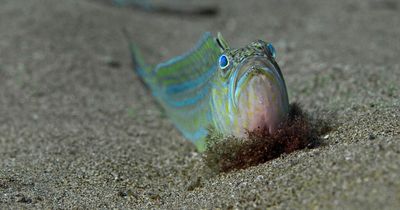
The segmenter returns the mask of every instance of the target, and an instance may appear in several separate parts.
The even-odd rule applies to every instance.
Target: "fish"
[[[153,96],[177,129],[189,140],[193,142],[199,152],[205,151],[207,147],[207,137],[211,131],[222,135],[243,138],[250,132],[262,129],[266,130],[270,133],[276,132],[280,124],[287,120],[289,109],[289,103],[286,85],[283,75],[276,61],[276,51],[272,44],[261,40],[254,41],[242,48],[231,48],[219,32],[215,38],[210,32],[206,32],[192,49],[183,54],[153,66],[146,63],[143,58],[138,47],[133,41],[129,45],[134,70],[140,79],[150,91]]]

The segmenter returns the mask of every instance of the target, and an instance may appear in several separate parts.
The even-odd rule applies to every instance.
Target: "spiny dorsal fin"
[[[220,32],[218,32],[216,40],[218,44],[221,48],[221,49],[225,50],[230,49],[229,45],[228,44],[225,40]]]

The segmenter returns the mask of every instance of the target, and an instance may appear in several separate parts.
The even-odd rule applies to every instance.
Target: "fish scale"
[[[131,51],[135,70],[149,88],[157,100],[165,110],[167,115],[175,125],[187,139],[191,140],[198,148],[204,149],[204,140],[207,134],[207,130],[210,123],[210,110],[209,101],[211,85],[212,85],[211,79],[217,71],[217,61],[222,52],[211,33],[205,33],[196,46],[192,50],[187,53],[160,64],[154,67],[145,66],[136,46],[131,42]]]
[[[254,42],[244,48],[236,49],[230,49],[220,33],[216,39],[207,31],[193,49],[184,54],[154,66],[146,65],[135,43],[130,43],[134,69],[142,81],[151,91],[153,95],[164,110],[166,114],[185,137],[194,143],[199,151],[204,151],[206,147],[206,137],[211,127],[222,134],[242,136],[248,125],[256,126],[260,123],[269,123],[266,116],[267,110],[279,110],[272,114],[274,126],[282,121],[288,109],[288,102],[286,88],[282,74],[274,59],[271,55],[276,55],[266,48],[267,43],[260,41]],[[222,70],[219,60],[223,56],[230,62],[226,70]],[[266,81],[265,84],[258,82],[249,83],[255,76],[260,77],[258,81]],[[238,101],[241,91],[246,95],[245,101]],[[269,104],[263,104],[264,97]],[[252,84],[252,87],[247,87],[246,84]],[[242,110],[238,110],[238,102]],[[261,66],[255,71],[254,68]]]

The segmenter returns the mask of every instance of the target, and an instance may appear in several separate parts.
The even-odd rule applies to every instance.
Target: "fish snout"
[[[288,98],[285,84],[279,73],[275,69],[263,66],[254,66],[245,71],[237,81],[235,93],[235,99],[237,100],[238,118],[238,135],[242,136],[249,131],[253,131],[259,129],[267,129],[271,133],[275,132],[281,123],[286,119],[289,109]]]

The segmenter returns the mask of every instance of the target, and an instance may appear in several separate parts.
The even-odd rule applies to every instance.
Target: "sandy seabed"
[[[400,61],[400,2],[386,0],[346,1],[289,0],[285,1],[227,0],[212,2],[220,9],[216,16],[197,16],[147,12],[135,9],[116,7],[93,0],[56,1],[52,0],[0,0],[0,209],[36,208],[40,209],[75,208],[133,209],[156,208],[164,209],[231,208],[312,209],[398,209],[400,205]],[[318,118],[332,120],[336,128],[321,137],[325,144],[312,149],[304,149],[247,169],[203,176],[204,163],[192,144],[183,138],[159,109],[131,69],[127,43],[122,31],[124,27],[142,48],[144,56],[153,64],[189,50],[204,31],[222,32],[232,47],[239,47],[259,38],[272,42],[277,49],[278,62],[286,78],[290,101],[300,103],[305,110]]]

